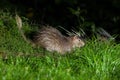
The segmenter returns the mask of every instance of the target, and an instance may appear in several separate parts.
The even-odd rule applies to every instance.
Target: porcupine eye
[[[81,42],[82,37],[78,36],[77,37],[78,41]]]

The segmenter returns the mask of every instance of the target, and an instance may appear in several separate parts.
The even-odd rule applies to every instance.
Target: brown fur
[[[49,51],[53,52],[54,51],[55,51],[61,54],[65,54],[66,52],[70,52],[72,50],[76,47],[81,47],[85,45],[85,43],[77,36],[71,36],[67,37],[61,34],[61,32],[57,30],[57,29],[50,26],[43,26],[38,32],[38,34],[34,36],[33,42],[31,43],[35,43],[34,44],[42,47]],[[18,20],[21,19],[18,15],[16,19],[17,22],[18,27],[20,27],[19,29],[21,30],[21,26],[18,26],[22,24],[18,24],[18,23],[22,23],[22,22],[22,20]],[[23,36],[24,39],[26,40],[26,38],[24,38],[25,37],[23,33],[24,32],[21,32]],[[21,21],[21,22],[19,22],[17,21]],[[19,19],[17,19],[18,17]]]

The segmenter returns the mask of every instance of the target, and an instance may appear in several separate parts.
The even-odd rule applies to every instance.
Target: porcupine
[[[22,21],[21,19],[17,14],[15,18],[16,18],[17,25],[21,34],[25,41],[26,41],[33,44],[41,47],[46,49],[47,50],[51,52],[55,51],[61,54],[66,54],[64,53],[69,52],[73,50],[74,48],[79,47],[79,48],[85,45],[85,42],[77,35],[72,36],[68,36],[68,37],[63,35],[60,31],[55,28],[54,28],[51,26],[46,25],[48,26],[42,26],[42,27],[38,32],[35,36],[34,34],[34,39],[32,40],[28,40],[24,34],[24,32],[22,30]]]

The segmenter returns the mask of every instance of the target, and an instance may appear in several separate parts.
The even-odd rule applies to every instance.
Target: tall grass
[[[80,48],[77,48],[69,54],[64,55],[60,55],[56,53],[54,53],[54,54],[50,52],[44,51],[40,48],[34,48],[29,44],[24,41],[19,32],[16,26],[16,24],[13,16],[12,16],[8,13],[0,13],[0,58],[0,80],[119,80],[120,78],[120,44],[117,44],[113,42],[107,41],[109,42],[103,42],[95,40],[91,40],[87,41],[85,46],[79,49]],[[25,23],[24,26],[27,32],[31,30],[29,25],[25,25],[28,23]],[[4,59],[3,54],[7,55],[7,59]],[[18,53],[22,53],[22,57],[21,55],[13,55]],[[40,55],[43,53],[45,53],[44,55]],[[35,56],[33,54],[39,54]]]

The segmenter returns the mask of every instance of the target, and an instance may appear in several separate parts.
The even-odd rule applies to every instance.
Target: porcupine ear
[[[81,39],[85,39],[87,35],[86,34],[83,29],[80,28],[79,32],[77,32],[73,30],[72,31],[73,35],[75,35],[75,39],[76,38],[79,39],[77,38]]]
[[[76,35],[74,37],[73,35],[73,40],[78,39],[80,37]]]

